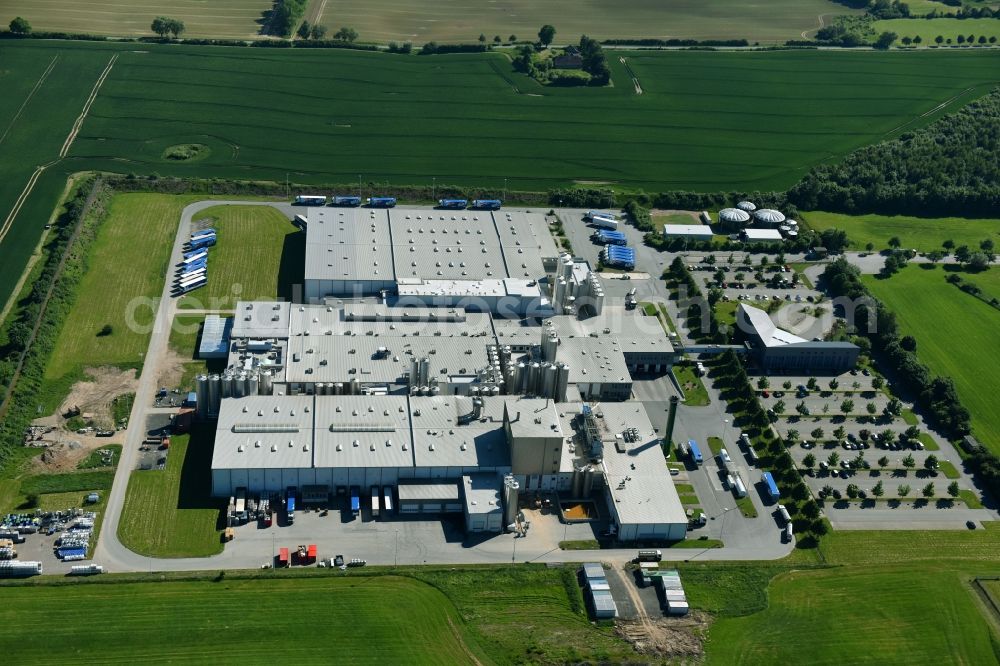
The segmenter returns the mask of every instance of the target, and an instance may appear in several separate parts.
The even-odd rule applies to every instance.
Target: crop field
[[[5,589],[0,621],[6,629],[0,636],[0,653],[17,655],[19,663],[60,664],[70,662],[111,663],[162,661],[229,664],[297,662],[351,664],[470,664],[479,651],[468,644],[467,632],[454,607],[440,590],[409,578],[385,576],[368,578],[334,577],[299,579],[241,580],[115,584],[81,584],[70,586],[30,586]]]
[[[457,184],[499,194],[506,178],[510,188],[540,190],[578,183],[605,183],[616,189],[755,190],[789,187],[811,166],[907,128],[917,127],[979,95],[1000,79],[1000,50],[887,53],[816,51],[774,52],[616,52],[610,61],[616,86],[605,88],[548,88],[513,72],[502,53],[424,57],[350,51],[257,49],[32,41],[0,43],[0,58],[8,64],[1,81],[18,94],[0,100],[0,124],[28,100],[9,137],[24,151],[0,143],[0,212],[10,211],[36,165],[56,161],[63,141],[107,62],[117,55],[66,156],[45,171],[1,246],[14,259],[0,266],[0,301],[10,294],[67,174],[84,169],[219,178],[289,179],[296,184],[366,182],[365,195],[392,191],[393,184]],[[203,144],[209,150],[189,161],[167,159],[165,151],[181,144]],[[644,91],[637,96],[618,57],[627,57]],[[57,65],[30,100],[30,91],[55,56]],[[608,109],[614,108],[615,124],[608,124]]]
[[[84,367],[107,365],[139,365],[146,350],[156,306],[155,301],[161,294],[171,247],[183,206],[191,201],[191,197],[141,194],[118,194],[113,199],[108,217],[100,226],[89,257],[88,270],[81,281],[76,302],[61,332],[54,352],[46,371],[46,379],[55,381]],[[105,324],[113,326],[110,335],[97,335]]]
[[[980,36],[1000,38],[1000,23],[994,19],[987,18],[971,19],[962,19],[936,18],[915,20],[911,19],[892,19],[875,21],[871,27],[878,33],[889,31],[897,33],[900,38],[907,36],[913,38],[919,35],[922,40],[922,45],[926,46],[935,44],[935,38],[940,35],[946,40],[950,39],[952,44],[957,44],[959,34],[965,38],[972,34],[977,40]]]
[[[836,213],[815,211],[802,213],[803,219],[813,229],[819,231],[832,228],[846,230],[852,248],[863,250],[870,241],[878,251],[887,247],[889,239],[896,236],[900,239],[904,248],[911,248],[923,252],[942,249],[942,243],[948,239],[953,240],[956,246],[967,245],[971,248],[978,248],[979,242],[990,237],[1000,245],[1000,219],[973,219],[953,217],[945,218],[918,218],[907,216],[861,215],[854,216]]]
[[[118,531],[121,542],[131,550],[141,554],[157,557],[205,557],[222,552],[221,531],[219,524],[220,511],[225,508],[219,501],[210,499],[212,444],[214,433],[209,429],[201,427],[194,429],[191,435],[172,436],[165,470],[135,470],[130,476]]]
[[[248,39],[259,38],[260,20],[264,11],[270,9],[271,3],[266,0],[214,0],[210,3],[199,0],[173,0],[167,4],[157,0],[33,0],[27,3],[16,0],[0,0],[0,23],[5,26],[17,15],[28,20],[35,31],[45,31],[133,37],[154,35],[149,26],[156,16],[165,16],[181,20],[185,23],[184,37],[197,38]]]
[[[208,308],[213,310],[234,308],[237,300],[275,299],[280,296],[291,301],[292,284],[303,284],[302,265],[305,248],[305,235],[289,222],[287,217],[273,208],[262,206],[217,206],[199,213],[199,218],[213,218],[212,227],[217,230],[218,243],[210,250],[208,283],[205,287],[180,300],[179,307]]]
[[[911,265],[885,281],[864,275],[865,282],[875,296],[882,300],[896,315],[900,330],[916,339],[918,357],[935,372],[953,378],[963,405],[971,412],[973,433],[983,444],[1000,454],[1000,414],[995,407],[995,396],[1000,394],[1000,357],[983,351],[996,349],[1000,327],[1000,311],[947,283],[945,279],[949,273],[941,267],[928,269]],[[988,292],[1000,298],[1000,285],[995,268],[983,274],[964,275]]]
[[[469,3],[463,0],[439,0],[433,3],[423,3],[412,0],[340,0],[327,3],[320,22],[333,32],[345,25],[357,29],[362,40],[383,42],[412,42],[418,46],[428,41],[449,42],[475,42],[481,32],[490,40],[497,34],[505,41],[512,34],[523,40],[535,40],[541,24],[553,24],[557,29],[556,44],[575,43],[583,33],[599,39],[610,38],[746,39],[767,42],[802,38],[802,33],[819,29],[819,16],[856,13],[847,7],[823,0],[778,0],[768,3],[742,3],[731,0],[677,0],[667,3],[650,0],[592,0],[582,5],[572,0],[548,0],[542,3],[525,0],[499,0],[488,3]]]

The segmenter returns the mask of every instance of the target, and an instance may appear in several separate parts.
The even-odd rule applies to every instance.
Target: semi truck
[[[360,488],[357,486],[350,486],[350,507],[353,516],[357,517],[360,513]]]
[[[468,204],[467,199],[439,199],[438,204],[439,208],[455,210],[461,210],[466,208]]]
[[[780,497],[780,492],[770,472],[764,472],[762,475],[762,482],[765,486],[766,493],[771,501],[776,502]]]
[[[662,552],[659,550],[638,550],[637,562],[658,562],[662,560]]]
[[[379,487],[375,485],[370,487],[371,505],[371,513],[373,519],[379,517],[380,503],[380,496]]]
[[[297,195],[294,200],[294,205],[319,206],[326,206],[327,197],[323,195]]]
[[[699,447],[695,440],[688,440],[688,450],[692,461],[697,465],[701,465],[703,462],[703,457]]]
[[[294,523],[294,515],[296,502],[294,490],[288,489],[286,496],[286,501],[287,523],[290,525]]]
[[[485,199],[481,200],[472,200],[472,208],[478,210],[498,210],[501,208],[502,204],[501,200],[493,199]]]
[[[605,217],[591,217],[589,220],[593,225],[603,229],[612,230],[617,230],[619,225],[618,221],[614,219]]]
[[[606,245],[618,245],[623,246],[627,245],[627,239],[624,232],[605,229],[600,229],[596,234],[598,243]]]
[[[307,226],[307,218],[300,214],[296,214],[292,220],[293,225],[302,230],[306,230]]]
[[[368,206],[372,208],[388,208],[395,207],[397,202],[395,197],[369,197],[367,201]]]
[[[363,199],[359,196],[340,196],[338,195],[331,198],[331,205],[336,206],[343,206],[356,207],[361,205]]]
[[[393,510],[392,491],[392,486],[383,486],[383,509],[387,514],[391,514]]]

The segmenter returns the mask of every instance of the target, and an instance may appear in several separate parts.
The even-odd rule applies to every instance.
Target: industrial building
[[[860,349],[851,342],[810,341],[778,328],[773,322],[766,311],[741,303],[737,309],[737,325],[748,338],[747,346],[752,355],[765,371],[793,372],[820,371],[835,373],[847,371],[856,365]]]
[[[741,230],[740,236],[744,242],[764,242],[768,243],[773,242],[780,242],[784,239],[781,233],[778,229],[769,228],[765,229],[756,229],[749,228]]]
[[[713,235],[712,229],[708,225],[694,224],[668,224],[663,226],[663,233],[666,238],[681,238],[695,240],[711,241]]]
[[[542,217],[514,212],[338,209],[309,209],[306,255],[306,303],[239,302],[218,346],[227,352],[226,371],[196,378],[198,417],[217,420],[212,467],[213,496],[229,497],[239,488],[251,493],[279,492],[291,486],[310,489],[311,496],[354,495],[394,498],[401,514],[463,513],[468,532],[498,532],[515,522],[519,492],[557,491],[581,498],[601,494],[620,540],[682,539],[687,519],[666,467],[659,441],[640,404],[624,403],[631,395],[633,373],[666,373],[677,355],[657,320],[620,306],[605,306],[602,282],[587,264],[556,253]],[[354,295],[378,295],[378,299],[339,300]]]

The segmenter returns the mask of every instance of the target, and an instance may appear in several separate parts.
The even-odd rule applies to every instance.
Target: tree
[[[170,31],[169,26],[170,19],[163,17],[155,17],[151,24],[151,30],[163,39]]]
[[[922,495],[926,498],[933,498],[935,495],[935,490],[934,483],[930,481],[922,490]]]
[[[880,479],[876,485],[872,487],[871,491],[872,495],[878,498],[884,496],[884,488],[883,483]]]
[[[877,410],[877,405],[873,402],[868,402],[866,406],[866,411],[871,415],[872,415],[876,414]]]
[[[310,36],[313,40],[322,40],[325,36],[327,32],[327,29],[324,25],[314,24],[311,29]],[[405,46],[400,49],[401,51],[405,49]]]
[[[934,264],[938,263],[945,257],[945,253],[941,250],[936,250],[936,249],[926,254],[927,258]]]
[[[888,457],[886,456],[881,456],[883,457],[879,458],[877,462],[879,466],[883,469],[887,467],[889,463]]]
[[[498,45],[502,43],[502,39],[499,35],[495,35],[493,39],[493,44]]]
[[[486,38],[485,34],[481,33],[478,38],[478,40],[481,44],[485,44],[486,40]]]
[[[835,378],[834,378],[830,380],[829,384],[829,388],[832,390],[836,390],[839,386],[839,382],[840,381]]]
[[[968,262],[971,256],[971,251],[967,245],[963,245],[956,248],[954,254],[957,261],[964,264]]]
[[[818,389],[818,380],[814,377],[810,377],[806,385],[809,390],[813,391]]]
[[[880,433],[880,437],[884,444],[892,444],[896,438],[896,434],[893,430],[889,429],[885,429]]]
[[[793,443],[799,439],[800,435],[799,431],[795,429],[789,429],[786,435],[786,439],[790,444]]]
[[[832,451],[828,457],[827,462],[830,467],[834,467],[840,462],[840,457],[837,451]]]
[[[857,499],[859,495],[859,488],[856,484],[852,483],[847,485],[846,492],[850,499]]]
[[[704,260],[705,264],[714,266],[717,262],[715,255],[709,254]]]
[[[939,36],[936,36],[934,41],[938,44],[941,45],[944,41],[944,37],[941,35],[937,35]]]
[[[298,27],[297,33],[298,37],[302,39],[308,39],[311,33],[311,28],[309,23],[307,20],[303,20],[302,24]]]
[[[908,36],[904,36],[901,40],[903,44],[908,46],[912,43],[912,39]]]
[[[113,327],[109,324],[104,324],[97,334],[97,337],[105,337],[111,335],[113,332]]]
[[[901,247],[902,244],[900,238],[897,236],[892,236],[888,242],[888,246],[893,249],[897,249]]]
[[[885,50],[889,49],[899,36],[895,32],[885,31],[880,34],[873,45],[875,49]]]
[[[980,44],[985,44],[987,43],[987,39],[985,36],[981,35],[980,37],[979,35],[977,42]]]
[[[953,498],[957,498],[960,493],[959,485],[957,481],[953,481],[947,488],[948,495]]]
[[[950,252],[956,247],[954,241],[950,239],[946,239],[942,244],[942,247],[946,250]]]
[[[547,46],[552,43],[556,33],[556,30],[554,26],[547,24],[542,26],[538,33],[539,41],[543,46]]]
[[[840,410],[844,415],[849,414],[853,411],[854,407],[854,401],[850,399],[845,399],[840,406]]]
[[[885,384],[885,380],[880,376],[877,375],[872,378],[872,387],[877,390],[880,390]]]
[[[916,35],[912,41],[916,44],[921,44],[922,42],[922,38],[920,35]]]
[[[22,35],[27,35],[32,32],[32,28],[29,22],[22,17],[18,16],[11,20],[9,24],[10,33]]]
[[[963,35],[958,35],[956,40],[958,44],[964,44],[965,42],[965,36]]]
[[[990,263],[988,256],[984,252],[978,251],[971,254],[968,263],[968,269],[971,271],[979,272],[988,268]]]
[[[873,251],[875,247],[874,243],[870,242],[867,242],[865,247],[867,252],[871,252]]]
[[[934,455],[930,455],[925,459],[924,466],[928,471],[936,471],[939,463],[938,458]]]
[[[786,405],[784,401],[779,399],[773,406],[772,410],[773,409],[776,414],[780,414],[784,413]]]
[[[916,352],[917,348],[917,342],[913,336],[907,335],[901,338],[899,343],[902,348],[907,351],[912,352]]]
[[[354,42],[358,37],[358,32],[353,28],[344,26],[340,28],[334,35],[334,39],[347,42]]]
[[[513,43],[517,41],[517,37],[515,34],[511,34],[508,38],[508,42]]]
[[[790,390],[792,387],[792,382],[788,380],[786,380],[782,385],[785,390]]]
[[[846,430],[843,426],[839,426],[833,431],[833,435],[834,439],[839,440],[843,440],[846,435]]]
[[[910,469],[915,468],[915,462],[914,458],[911,453],[902,459],[902,463],[905,468]]]
[[[815,467],[816,461],[815,457],[811,452],[804,457],[802,462],[804,467],[811,470]]]
[[[815,440],[821,440],[824,436],[824,432],[823,428],[817,427],[810,433],[812,438]]]
[[[169,23],[168,27],[170,32],[174,39],[178,38],[185,30],[185,26],[183,21],[175,19],[169,19]]]
[[[909,485],[904,484],[897,487],[897,493],[900,498],[905,498],[910,493],[911,489]]]
[[[980,249],[989,256],[991,261],[994,259],[995,244],[992,238],[987,238],[980,242]]]
[[[769,388],[770,385],[768,377],[763,376],[758,379],[757,385],[758,389],[764,390]]]
[[[809,408],[805,405],[804,401],[800,401],[796,406],[796,410],[800,415],[805,416],[809,416],[810,412]]]

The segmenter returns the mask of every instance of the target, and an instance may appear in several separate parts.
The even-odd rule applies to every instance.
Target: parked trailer
[[[461,210],[467,208],[468,202],[466,199],[440,199],[438,203],[438,207],[445,209]]]
[[[780,497],[780,493],[776,484],[770,472],[764,472],[762,475],[762,481],[765,485],[766,491],[770,500],[773,501],[777,501]]]
[[[703,457],[701,452],[695,440],[689,440],[688,445],[689,453],[693,462],[697,465],[701,465],[703,462]]]
[[[396,197],[369,197],[367,201],[368,206],[374,208],[388,208],[395,207],[397,202]]]
[[[7,560],[9,561],[0,561],[0,578],[26,577],[36,575],[41,575],[43,572],[43,566],[41,562],[33,561]]]
[[[752,445],[746,447],[747,456],[748,460],[752,465],[756,465],[759,461],[759,457]]]
[[[658,562],[662,560],[662,552],[659,550],[638,550],[637,562]]]
[[[779,503],[778,508],[779,513],[783,520],[786,525],[791,523],[790,515],[787,509],[784,505],[780,504]]]
[[[202,238],[195,241],[191,241],[187,244],[189,250],[193,250],[204,249],[214,246],[216,243],[216,237],[208,237],[206,238]]]
[[[188,281],[192,278],[201,277],[205,277],[207,273],[207,267],[202,267],[179,274],[175,281],[177,283]]]
[[[286,568],[290,565],[289,554],[289,549],[284,547],[279,549],[277,559],[276,566],[280,568]]]
[[[393,510],[392,493],[392,486],[383,486],[383,509],[387,514],[391,514]]]
[[[203,277],[195,282],[187,284],[183,286],[179,286],[174,290],[174,294],[178,296],[188,293],[204,286],[207,284],[207,280]]]
[[[103,566],[94,564],[89,564],[87,565],[75,565],[71,567],[70,575],[90,575],[101,574],[105,572]]]
[[[599,243],[607,245],[612,245],[627,246],[627,239],[624,232],[605,229],[598,230],[597,238]]]
[[[747,493],[746,485],[743,480],[740,476],[735,476],[735,482],[733,488],[736,497],[741,498],[746,497]]]
[[[200,251],[185,257],[181,262],[182,266],[187,266],[196,262],[203,258],[205,258],[209,255],[207,249],[202,249]]]
[[[472,208],[478,210],[499,210],[502,205],[502,201],[497,199],[487,199],[483,200],[472,200]]]
[[[590,219],[591,224],[603,229],[613,230],[617,230],[619,225],[619,221],[609,218],[598,217]]]
[[[372,518],[378,518],[380,507],[380,496],[379,487],[374,485],[370,487],[371,503]]]
[[[590,210],[584,215],[588,219],[593,220],[597,218],[603,218],[612,220],[617,221],[619,217],[613,213],[595,210]]]
[[[208,251],[203,248],[200,249],[187,251],[183,253],[183,259],[187,259],[200,254]]]
[[[189,277],[185,278],[177,283],[176,288],[183,289],[193,285],[201,281],[207,281],[207,272],[200,275],[193,275]]]
[[[360,513],[360,488],[357,486],[350,486],[350,495],[351,511],[353,516],[358,516]]]
[[[296,502],[294,490],[288,489],[286,498],[287,518],[287,523],[290,525],[294,523],[294,515]]]
[[[361,205],[363,199],[359,196],[333,196],[331,199],[331,205],[336,206],[345,206],[356,207]]]
[[[86,559],[86,549],[81,547],[71,547],[69,548],[61,548],[57,550],[57,556],[64,561],[77,561]]]
[[[635,265],[635,251],[631,248],[612,245],[607,245],[601,253],[601,259],[603,263],[609,266],[631,270]]]
[[[794,535],[793,526],[791,523],[787,523],[782,531],[782,535],[783,541],[790,543],[794,541]]]
[[[203,231],[197,232],[192,234],[189,242],[195,242],[204,239],[213,238],[217,237],[216,233],[213,229],[208,231]]]
[[[202,257],[202,258],[186,266],[178,267],[177,274],[181,275],[199,270],[203,270],[207,268],[207,257]]]
[[[293,225],[303,230],[305,230],[307,226],[307,220],[304,216],[300,214],[296,214],[292,220]]]
[[[325,206],[328,198],[324,195],[297,195],[294,200],[294,205],[319,206]]]

